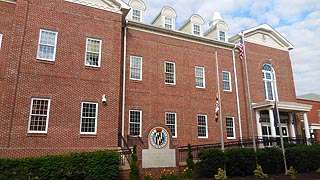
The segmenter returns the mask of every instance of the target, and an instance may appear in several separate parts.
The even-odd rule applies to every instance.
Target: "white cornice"
[[[90,7],[95,8],[112,12],[122,14],[122,9],[126,9],[127,10],[131,8],[120,0],[118,0],[112,1],[116,3],[115,4],[109,3],[108,4],[105,0],[101,0],[100,3],[97,3],[97,0],[65,0],[65,1],[82,5]]]
[[[214,47],[218,47],[223,49],[232,50],[235,46],[235,44],[216,40],[200,36],[196,36],[191,34],[175,30],[170,30],[168,29],[146,24],[134,22],[132,21],[128,21],[127,26],[130,29],[132,29],[150,33],[163,36],[172,38],[186,41],[201,44],[210,46]]]
[[[284,110],[298,112],[307,112],[311,110],[312,106],[312,105],[305,104],[293,102],[289,102],[279,101],[278,104],[278,109],[280,110]],[[274,108],[274,102],[266,101],[262,101],[264,102],[254,103],[253,102],[253,106],[252,104],[253,109],[267,109]]]

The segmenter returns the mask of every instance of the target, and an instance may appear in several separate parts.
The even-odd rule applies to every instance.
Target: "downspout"
[[[123,54],[123,79],[122,99],[122,114],[121,133],[122,137],[124,137],[124,124],[125,118],[124,120],[125,114],[125,100],[126,84],[126,55],[127,33],[127,20],[125,20],[124,23],[124,33],[123,37],[124,41]]]
[[[239,99],[238,86],[237,73],[236,69],[235,54],[235,50],[237,47],[237,45],[235,45],[235,46],[232,50],[232,56],[233,64],[235,80],[236,95],[237,103],[237,111],[238,115],[239,131],[239,138],[242,145],[242,136],[243,138],[242,133],[241,119],[240,108]]]

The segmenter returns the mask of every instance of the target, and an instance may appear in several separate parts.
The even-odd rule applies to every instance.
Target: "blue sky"
[[[240,31],[262,24],[266,23],[270,25],[296,47],[290,51],[296,91],[297,95],[309,93],[315,93],[320,94],[320,0],[161,0],[157,1],[153,0],[143,0],[146,6],[145,19],[145,23],[150,24],[151,22],[164,6],[170,6],[177,12],[176,26],[177,30],[192,14],[199,14],[205,21],[205,31],[208,26],[208,24],[212,17],[214,11],[220,12],[223,20],[228,24],[230,30],[228,36],[232,36]]]

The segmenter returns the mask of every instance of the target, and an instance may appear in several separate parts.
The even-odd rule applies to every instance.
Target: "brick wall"
[[[17,156],[21,157],[44,154],[62,153],[72,151],[90,151],[100,149],[110,149],[117,148],[117,139],[119,115],[121,47],[122,27],[122,15],[59,0],[53,1],[43,1],[33,0],[27,1],[19,0],[15,6],[16,10],[13,14],[13,22],[12,42],[7,63],[4,82],[6,86],[3,91],[2,102],[5,116],[1,116],[1,121],[5,123],[1,128],[1,147],[0,152],[1,156]],[[51,102],[48,130],[47,134],[37,134],[27,133],[31,97],[50,98]],[[44,29],[58,32],[56,57],[54,62],[36,60],[36,56],[40,29]],[[98,102],[97,135],[80,135],[81,101]],[[97,68],[88,67],[84,66],[86,41],[87,37],[102,39],[101,67]],[[104,105],[100,99],[105,93],[107,101]],[[11,4],[9,8],[14,9]]]

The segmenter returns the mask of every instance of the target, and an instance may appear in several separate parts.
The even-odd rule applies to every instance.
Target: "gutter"
[[[236,44],[232,50],[232,56],[233,64],[235,80],[236,95],[237,105],[238,120],[239,126],[239,138],[242,144],[242,136],[243,138],[242,133],[241,119],[240,108],[239,97],[238,86],[237,73],[236,69],[235,54],[235,50],[237,47],[237,46]]]

